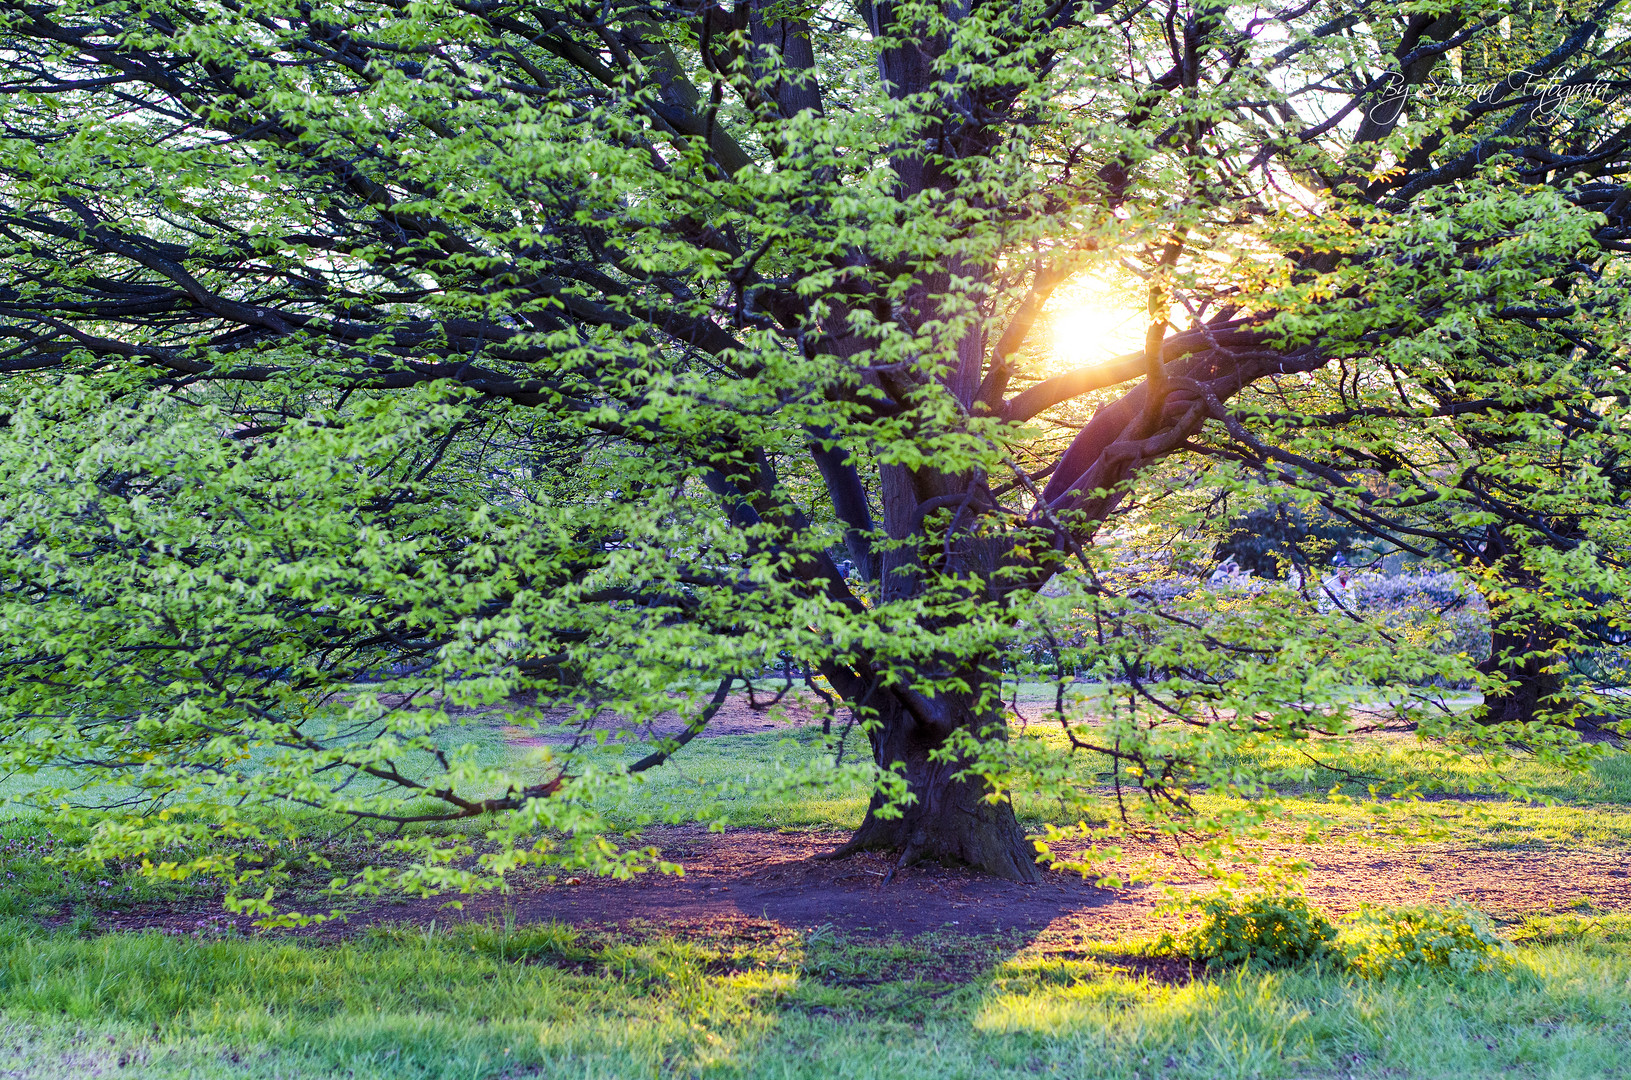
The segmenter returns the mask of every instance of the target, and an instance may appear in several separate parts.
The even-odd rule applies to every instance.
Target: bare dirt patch
[[[1000,881],[970,870],[925,864],[892,871],[894,857],[870,852],[836,862],[816,858],[844,840],[844,834],[740,829],[716,834],[696,826],[650,829],[645,837],[686,870],[682,877],[646,874],[629,881],[575,878],[515,891],[506,897],[465,897],[462,910],[450,909],[446,900],[376,902],[313,932],[329,938],[381,922],[492,918],[503,912],[522,922],[557,921],[585,927],[668,930],[712,936],[756,927],[808,931],[825,926],[854,935],[910,937],[933,931],[963,935],[1020,934],[1047,952],[1069,953],[1073,946],[1151,932],[1171,922],[1153,913],[1163,894],[1156,885],[1102,889],[1074,875],[1051,873],[1036,886]],[[1390,851],[1367,847],[1325,847],[1302,852],[1314,863],[1307,889],[1312,902],[1335,915],[1368,903],[1393,906],[1460,899],[1503,919],[1565,909],[1584,901],[1597,910],[1631,910],[1631,865],[1625,853],[1553,849],[1505,851],[1449,846],[1417,846]],[[109,914],[99,921],[106,930],[158,928],[174,933],[217,933],[233,922],[219,908],[193,904]],[[1194,872],[1179,872],[1177,885],[1187,891],[1206,891],[1210,884]]]
[[[852,932],[911,935],[933,930],[984,933],[1048,928],[1102,939],[1149,928],[1162,889],[1152,884],[1105,890],[1072,874],[1051,873],[1037,886],[1006,882],[966,869],[927,864],[899,869],[885,885],[895,860],[891,855],[867,852],[836,863],[815,858],[843,841],[845,834],[744,830],[713,834],[699,828],[673,828],[651,835],[668,856],[686,867],[684,878],[646,875],[629,882],[588,879],[579,884],[546,886],[510,898],[518,918],[610,925],[636,920],[675,923],[735,916],[809,928],[827,924]],[[1631,871],[1624,855],[1579,851],[1493,851],[1478,848],[1416,847],[1393,851],[1333,846],[1312,851],[1308,891],[1313,902],[1334,914],[1350,911],[1365,903],[1393,906],[1460,899],[1502,918],[1555,910],[1587,898],[1596,908],[1631,909]],[[1179,871],[1177,884],[1187,892],[1211,888],[1199,873]]]

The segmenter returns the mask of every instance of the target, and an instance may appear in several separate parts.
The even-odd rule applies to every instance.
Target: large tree
[[[677,750],[671,741],[636,762],[565,746],[531,771],[480,769],[445,742],[450,708],[530,692],[640,719],[672,706],[671,687],[700,679],[693,733],[734,683],[789,655],[817,671],[863,720],[875,761],[873,805],[851,844],[964,861],[1011,878],[1034,879],[1035,859],[1007,801],[1000,677],[1020,645],[1071,620],[1098,627],[1075,646],[1163,678],[1138,692],[1178,724],[1074,729],[1149,794],[1242,782],[1224,758],[1240,739],[1344,730],[1342,684],[1410,685],[1456,666],[1273,604],[1245,622],[1152,612],[1114,551],[1186,461],[1274,458],[1351,490],[1376,457],[1339,476],[1286,441],[1289,415],[1331,445],[1365,437],[1366,407],[1272,411],[1262,402],[1339,369],[1398,374],[1436,389],[1422,416],[1451,419],[1482,407],[1488,382],[1545,378],[1489,355],[1480,381],[1439,377],[1446,342],[1536,326],[1600,283],[1631,222],[1620,13],[1615,0],[1550,7],[1301,3],[1278,11],[1203,3],[660,4],[7,2],[0,4],[0,243],[3,394],[4,703],[13,761],[107,787],[97,816],[99,851],[150,851],[192,835],[266,837],[268,799],[391,821],[492,820],[490,869],[550,858],[613,865],[591,809],[595,792]],[[1141,351],[1061,369],[1041,332],[1070,282],[1107,266],[1138,275],[1148,313]],[[458,845],[426,841],[407,881],[449,882]],[[1593,357],[1617,356],[1611,321],[1593,318]],[[1481,512],[1530,520],[1521,498]],[[516,847],[543,828],[565,847]],[[161,826],[147,807],[190,803]],[[1153,617],[1160,635],[1115,629]]]

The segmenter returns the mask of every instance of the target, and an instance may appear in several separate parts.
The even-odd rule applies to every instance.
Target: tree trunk
[[[941,693],[930,699],[912,685],[876,686],[876,676],[833,680],[853,705],[875,714],[877,725],[869,734],[875,761],[881,768],[901,771],[913,799],[888,818],[883,797],[875,795],[863,823],[852,838],[831,855],[836,858],[860,850],[899,851],[899,867],[925,860],[967,865],[1005,879],[1027,882],[1041,881],[1034,845],[1027,839],[1007,798],[990,801],[991,789],[980,778],[955,779],[968,763],[959,759],[941,760],[937,754],[955,733],[991,731],[991,737],[1007,737],[995,666],[983,666],[977,658],[959,657],[949,661],[959,682],[972,688],[967,694]],[[1006,551],[1003,543],[967,531],[969,519],[993,503],[982,479],[886,463],[879,467],[879,492],[889,544],[879,553],[877,587],[881,603],[906,602],[921,592],[927,575],[970,581],[970,598],[997,602],[979,582],[991,580]],[[947,674],[924,671],[913,682],[923,687]],[[951,515],[951,521],[927,522],[937,506]],[[971,397],[979,382],[976,376],[961,386]],[[925,566],[925,552],[939,565]]]
[[[1027,839],[1008,800],[988,801],[989,788],[980,778],[954,779],[966,764],[957,760],[931,760],[931,753],[944,746],[948,735],[959,728],[976,730],[985,723],[964,700],[946,695],[929,701],[906,691],[879,693],[872,702],[882,725],[870,735],[875,759],[882,768],[900,767],[915,799],[900,809],[900,817],[879,817],[885,799],[875,794],[861,827],[832,857],[841,857],[859,850],[900,851],[899,867],[926,860],[973,867],[1006,879],[1025,882],[1041,881],[1034,845]]]
[[[1486,695],[1479,716],[1480,723],[1490,724],[1555,720],[1557,713],[1567,713],[1561,673],[1555,670],[1556,656],[1548,657],[1531,631],[1515,631],[1495,622],[1492,626],[1491,655],[1477,666],[1480,673],[1506,680],[1506,688]]]
[[[1481,673],[1505,679],[1507,689],[1487,695],[1477,717],[1481,723],[1534,722],[1569,724],[1588,738],[1621,738],[1621,716],[1589,712],[1566,691],[1563,673],[1557,669],[1560,656],[1568,646],[1561,642],[1554,642],[1549,649],[1538,642],[1532,633],[1518,633],[1503,629],[1497,624],[1493,633],[1491,656],[1477,666]],[[1503,652],[1512,657],[1502,661]]]
[[[1556,664],[1565,643],[1542,640],[1541,628],[1505,613],[1503,601],[1486,593],[1490,616],[1492,637],[1490,655],[1476,667],[1481,674],[1505,680],[1505,688],[1486,695],[1481,709],[1475,714],[1481,723],[1490,724],[1557,720],[1557,714],[1569,712],[1563,696],[1563,677]],[[1523,570],[1519,554],[1501,528],[1489,526],[1476,561],[1501,572],[1502,590],[1536,590],[1542,583]],[[1546,637],[1556,638],[1556,631]]]

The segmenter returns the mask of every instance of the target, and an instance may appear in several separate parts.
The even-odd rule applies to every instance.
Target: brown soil
[[[449,910],[445,900],[378,902],[316,932],[322,937],[343,934],[376,922],[488,918],[508,908],[519,922],[556,920],[582,926],[666,929],[705,934],[758,925],[805,931],[826,925],[852,934],[911,936],[931,931],[971,934],[1019,933],[1047,951],[1068,952],[1072,944],[1152,931],[1170,919],[1153,915],[1162,890],[1154,885],[1105,890],[1064,873],[1049,873],[1042,884],[1026,885],[998,880],[964,869],[922,865],[895,870],[891,856],[864,853],[838,862],[816,859],[844,839],[843,834],[740,829],[717,835],[697,826],[650,829],[646,837],[687,870],[683,877],[646,874],[629,881],[575,878],[496,896],[465,897],[463,910]],[[1392,851],[1355,847],[1315,848],[1308,897],[1328,913],[1346,912],[1365,902],[1389,906],[1461,899],[1501,919],[1564,909],[1586,900],[1594,910],[1631,909],[1631,863],[1624,854],[1561,850],[1498,851],[1444,846],[1421,846]],[[216,907],[141,908],[103,917],[107,929],[159,928],[174,933],[216,932],[232,921]],[[1206,891],[1210,886],[1198,873],[1179,872],[1176,884],[1185,891]]]

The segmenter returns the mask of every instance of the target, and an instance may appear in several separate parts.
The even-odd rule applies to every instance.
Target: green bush
[[[1423,906],[1390,910],[1365,907],[1349,916],[1341,947],[1352,970],[1365,975],[1379,976],[1429,970],[1446,970],[1464,974],[1503,967],[1509,960],[1510,943],[1498,935],[1487,917],[1466,904],[1454,903],[1445,908]]]
[[[1631,944],[1631,912],[1604,912],[1588,916],[1573,914],[1529,917],[1510,937],[1515,943],[1545,945],[1579,944],[1588,945],[1618,945]]]
[[[1185,953],[1194,958],[1225,965],[1241,964],[1260,968],[1293,967],[1332,956],[1338,932],[1335,926],[1300,896],[1258,894],[1239,899],[1229,894],[1219,894],[1198,902],[1204,917],[1200,925],[1185,935]]]
[[[1365,906],[1345,918],[1341,930],[1301,896],[1263,893],[1240,897],[1220,893],[1197,903],[1204,919],[1180,940],[1171,940],[1171,949],[1212,964],[1266,968],[1296,967],[1320,961],[1366,976],[1383,976],[1432,970],[1466,973],[1496,969],[1507,964],[1511,945],[1497,933],[1488,918],[1468,905],[1456,903],[1444,908],[1423,906],[1389,910]]]

